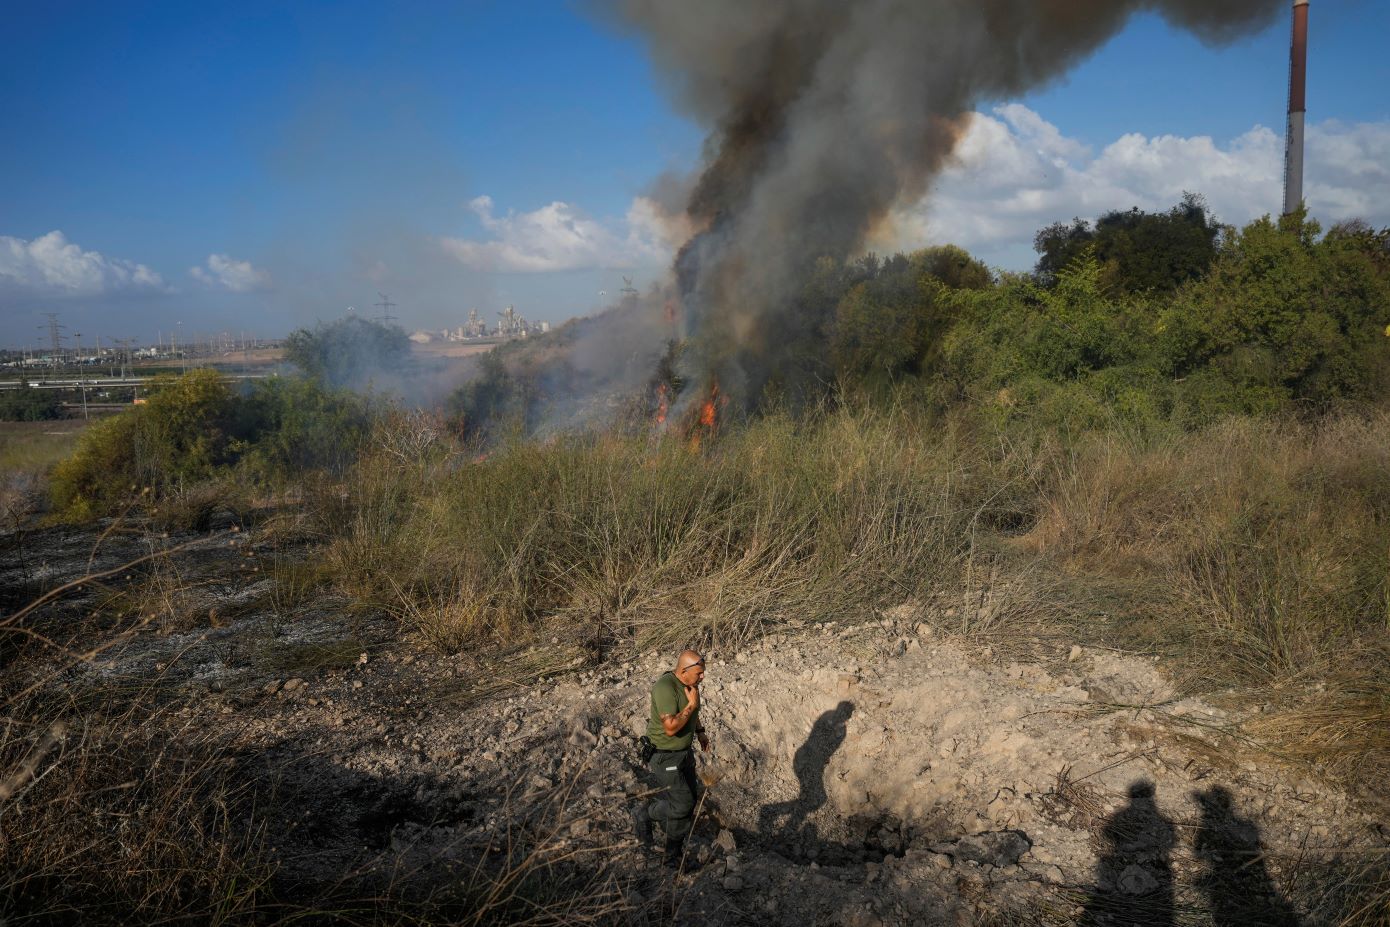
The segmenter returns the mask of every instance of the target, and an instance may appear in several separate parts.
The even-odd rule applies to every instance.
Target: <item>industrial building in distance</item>
[[[488,343],[528,337],[530,335],[548,332],[550,328],[549,322],[534,323],[527,320],[510,305],[498,313],[499,319],[491,329],[476,309],[471,309],[467,320],[464,324],[451,329],[414,331],[409,336],[412,342],[422,344],[441,342],[473,342]]]

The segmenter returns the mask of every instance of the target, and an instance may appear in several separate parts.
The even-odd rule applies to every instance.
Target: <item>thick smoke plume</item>
[[[685,207],[695,234],[676,259],[676,279],[696,377],[714,378],[747,403],[793,359],[788,352],[806,323],[798,301],[818,259],[851,257],[898,200],[920,197],[949,157],[978,103],[1011,97],[1058,76],[1120,30],[1132,14],[1150,10],[1214,43],[1266,26],[1286,4],[1282,0],[600,0],[602,9],[642,35],[680,104],[710,128],[704,168]]]

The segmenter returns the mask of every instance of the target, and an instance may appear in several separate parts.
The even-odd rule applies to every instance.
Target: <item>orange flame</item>
[[[708,396],[700,405],[698,416],[689,430],[690,445],[692,450],[698,450],[704,438],[713,436],[717,428],[717,406],[726,400],[720,396],[718,382],[712,382]]]
[[[658,386],[657,394],[658,400],[656,415],[656,423],[659,425],[664,425],[666,421],[669,409],[668,394],[668,389],[667,384],[663,383]]]

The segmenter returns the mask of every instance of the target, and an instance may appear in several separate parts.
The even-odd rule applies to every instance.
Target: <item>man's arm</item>
[[[681,729],[687,724],[696,706],[692,703],[688,703],[684,709],[674,714],[663,714],[659,716],[664,732],[669,736],[676,736]]]
[[[663,713],[658,716],[666,736],[675,736],[685,727],[694,711],[698,708],[699,698],[697,687],[685,686],[688,701],[684,709],[674,713]]]

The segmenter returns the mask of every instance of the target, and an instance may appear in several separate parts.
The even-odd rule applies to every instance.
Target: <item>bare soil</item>
[[[162,544],[189,543],[175,558],[178,600],[140,632],[66,674],[60,684],[74,689],[155,679],[191,721],[223,730],[241,771],[264,791],[283,888],[289,894],[402,891],[423,897],[504,861],[518,840],[544,844],[557,862],[613,896],[613,923],[860,925],[1008,923],[1269,924],[1328,921],[1347,861],[1387,844],[1384,813],[1269,755],[1242,728],[1259,711],[1180,696],[1152,657],[1050,642],[961,638],[935,631],[959,592],[819,625],[789,622],[750,648],[708,654],[703,713],[714,749],[698,759],[707,788],[683,873],[673,874],[630,833],[629,812],[652,789],[635,758],[651,683],[670,663],[669,653],[618,652],[597,663],[582,643],[543,628],[532,645],[441,656],[403,638],[399,623],[318,592],[285,614],[271,594],[274,564],[313,557],[312,549],[254,529],[178,539],[116,531],[96,546],[94,533],[52,529],[3,539],[0,580],[6,611],[66,578],[113,568]],[[149,570],[81,589],[41,615],[41,627],[61,643],[119,628],[111,595],[121,581],[140,586],[148,610],[156,574]],[[38,673],[48,659],[36,645],[3,654],[8,672]]]
[[[502,342],[480,344],[463,342],[441,342],[424,344],[412,343],[411,349],[414,354],[425,357],[435,357],[456,358],[472,356],[486,353]]]

